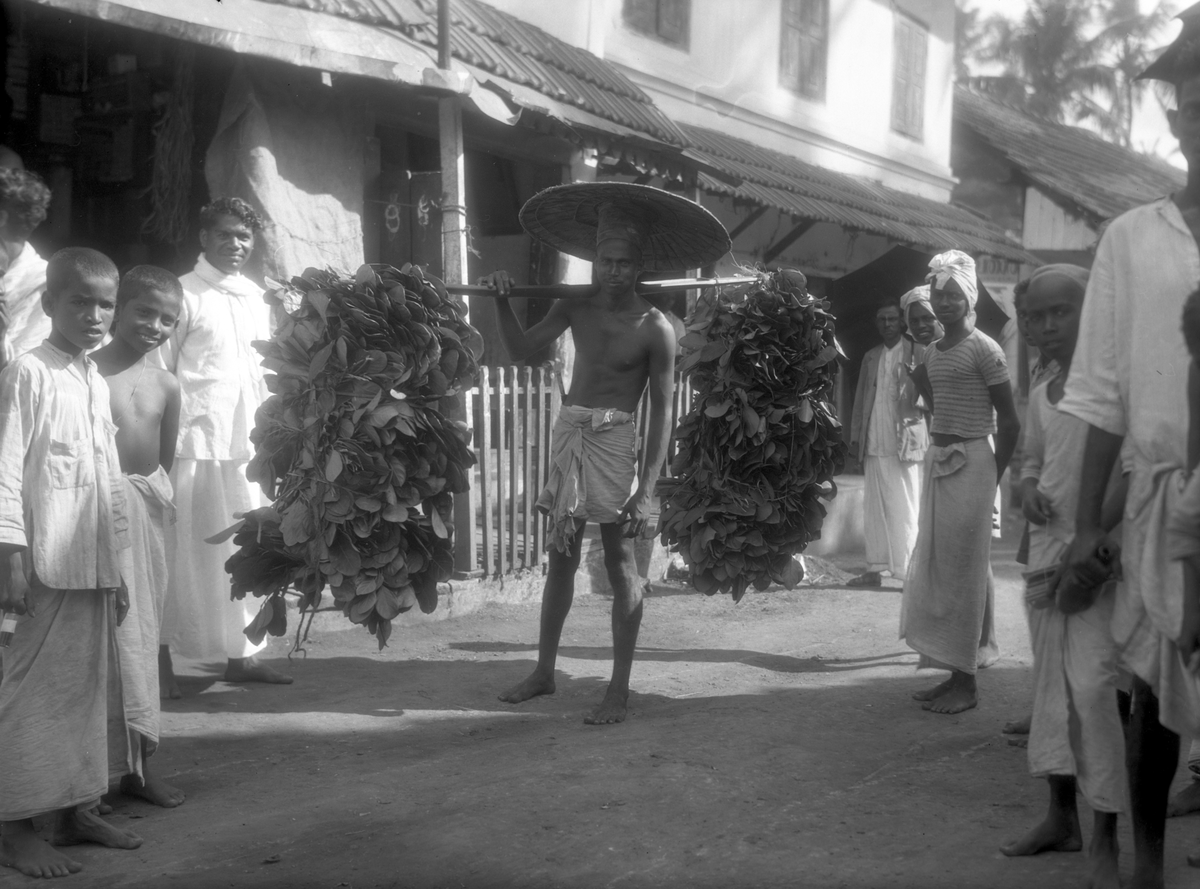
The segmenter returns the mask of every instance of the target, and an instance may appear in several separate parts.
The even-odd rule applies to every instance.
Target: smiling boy
[[[142,843],[139,837],[108,825],[90,810],[107,789],[110,772],[120,774],[127,760],[127,739],[109,728],[124,725],[110,710],[110,700],[119,701],[119,678],[113,662],[116,626],[123,621],[129,602],[121,577],[119,549],[125,542],[123,497],[107,387],[86,351],[98,346],[108,331],[115,309],[117,270],[106,256],[92,250],[67,248],[50,259],[42,305],[52,324],[49,337],[0,373],[0,609],[24,615],[4,656],[4,676],[0,686],[0,863],[33,877],[60,877],[80,870],[82,865],[51,847],[34,832],[33,817],[54,813],[56,845],[90,842],[131,850]]]
[[[133,754],[130,773],[122,778],[122,791],[160,806],[173,807],[183,802],[184,794],[151,773],[148,759],[159,743],[160,696],[158,658],[162,611],[169,573],[164,527],[174,520],[173,491],[167,474],[174,459],[180,404],[180,386],[172,374],[149,363],[151,354],[165,342],[177,325],[184,292],[177,277],[154,266],[137,266],[124,274],[117,293],[117,313],[111,342],[91,355],[108,384],[129,518],[131,546],[123,552],[122,572],[130,592],[130,614],[117,633],[125,713]]]

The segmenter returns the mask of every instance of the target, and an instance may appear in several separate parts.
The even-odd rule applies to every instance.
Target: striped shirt
[[[965,439],[985,437],[996,433],[996,419],[989,391],[990,386],[1010,382],[1004,353],[995,341],[977,329],[959,343],[944,352],[933,346],[926,352],[925,363],[934,399],[931,433],[958,436]]]

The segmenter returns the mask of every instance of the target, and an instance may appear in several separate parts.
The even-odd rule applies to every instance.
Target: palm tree
[[[968,5],[969,0],[956,0],[955,11],[955,79],[959,82],[966,82],[973,75],[968,64],[978,56],[983,47],[985,35],[978,9]]]
[[[1092,118],[1106,136],[1125,147],[1130,147],[1134,112],[1144,94],[1150,87],[1149,82],[1135,79],[1156,56],[1161,49],[1152,47],[1152,43],[1173,16],[1174,10],[1169,0],[1161,0],[1149,13],[1141,14],[1137,0],[1110,0],[1101,17],[1102,28],[1095,38],[1102,47],[1111,76],[1111,82],[1103,91],[1109,100],[1107,109],[1097,105],[1094,110],[1085,110],[1080,119]]]
[[[1105,44],[1095,36],[1089,36],[1099,12],[1099,0],[1030,0],[1025,13],[1018,22],[1002,16],[993,16],[986,22],[987,42],[982,58],[1005,65],[1005,75],[1002,80],[1015,80],[1021,85],[1027,111],[1061,122],[1076,121],[1081,114],[1095,114],[1091,95],[1115,90],[1113,73],[1103,62]]]

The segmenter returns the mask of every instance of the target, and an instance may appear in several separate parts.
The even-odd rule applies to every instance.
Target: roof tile
[[[1050,194],[1082,211],[1095,224],[1176,190],[1186,182],[1186,175],[1160,159],[1124,148],[1084,129],[1039,118],[991,96],[960,85],[955,88],[954,121],[970,130],[998,151],[1035,184]]]

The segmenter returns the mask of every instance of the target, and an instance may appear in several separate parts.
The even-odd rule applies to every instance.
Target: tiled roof
[[[557,101],[581,108],[593,115],[634,130],[674,146],[682,146],[685,140],[677,126],[661,112],[642,90],[610,64],[583,49],[577,48],[518,18],[478,0],[451,0],[451,52],[455,59],[532,89]],[[402,31],[413,40],[434,48],[437,44],[437,0],[269,0],[281,4]]]
[[[1089,131],[1039,118],[992,97],[960,85],[955,88],[954,119],[994,148],[1039,188],[1080,211],[1095,224],[1181,188],[1187,176],[1164,161],[1118,146]]]
[[[904,192],[859,177],[838,173],[706,128],[684,125],[682,129],[694,147],[693,151],[711,164],[743,181],[735,187],[702,173],[700,183],[706,191],[780,209],[801,218],[814,219],[884,236],[908,245],[939,250],[955,248],[1022,262],[1039,262],[997,227],[967,210]]]

